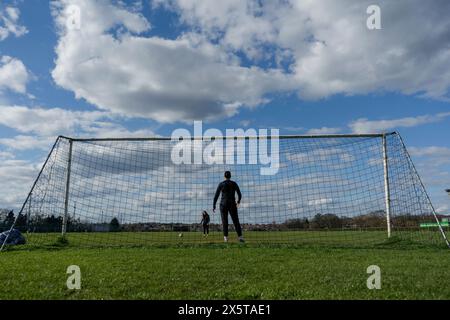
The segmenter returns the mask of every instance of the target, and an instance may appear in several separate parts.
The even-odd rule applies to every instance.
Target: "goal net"
[[[76,139],[58,137],[20,212],[15,216],[14,225],[3,223],[2,230],[16,228],[24,234],[28,245],[51,245],[63,236],[73,246],[107,246],[142,245],[166,243],[200,243],[223,242],[222,225],[218,203],[216,212],[212,212],[213,200],[217,186],[223,179],[224,171],[229,170],[242,191],[242,200],[238,212],[246,243],[285,243],[306,245],[363,246],[401,241],[424,244],[445,245],[448,229],[448,216],[436,214],[400,136],[396,133],[366,135],[290,136],[280,136],[278,140],[278,166],[276,174],[261,174],[261,163],[249,161],[245,163],[226,161],[238,156],[240,147],[246,159],[256,156],[249,146],[254,140],[264,140],[269,146],[274,140],[250,137],[216,138],[213,143],[218,143],[220,139],[235,142],[236,149],[223,148],[223,153],[214,155],[225,160],[214,163],[174,163],[173,150],[181,143],[167,138],[117,139]],[[201,222],[203,209],[210,214],[209,235],[204,237]],[[212,142],[198,139],[191,147],[204,150]],[[230,218],[230,241],[235,241],[236,235]]]

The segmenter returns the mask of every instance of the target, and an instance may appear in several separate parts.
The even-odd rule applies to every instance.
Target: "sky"
[[[438,212],[450,212],[450,199],[443,189],[450,188],[450,47],[450,2],[443,0],[420,1],[416,0],[382,1],[289,1],[268,1],[144,0],[140,1],[86,0],[43,1],[2,0],[0,6],[0,208],[19,209],[57,135],[80,137],[132,137],[169,136],[175,128],[191,128],[193,120],[202,120],[205,128],[278,128],[281,134],[314,134],[400,132]],[[366,10],[372,3],[380,7],[381,29],[370,30],[366,23],[369,15]]]

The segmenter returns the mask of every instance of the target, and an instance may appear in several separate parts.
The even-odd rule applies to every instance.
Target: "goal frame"
[[[384,193],[387,233],[387,238],[391,238],[391,199],[389,173],[388,148],[386,140],[388,136],[394,135],[398,136],[412,170],[417,177],[419,183],[422,188],[431,207],[433,215],[439,230],[448,248],[450,249],[450,243],[437,216],[435,209],[414,164],[401,136],[396,130],[391,132],[383,133],[349,134],[333,134],[311,135],[280,135],[275,138],[280,139],[315,139],[338,138],[381,138],[383,169]],[[77,138],[59,135],[56,139],[28,193],[9,231],[12,231],[16,224],[18,217],[22,214],[27,203],[31,198],[35,187],[59,141],[63,139],[69,141],[69,146],[64,196],[64,210],[61,231],[61,236],[65,237],[67,230],[68,211],[70,192],[71,166],[72,162],[72,151],[74,142],[92,142],[129,141],[172,141],[171,137],[158,136],[150,137],[132,137],[128,138],[124,137],[116,138]],[[204,140],[211,141],[211,138],[224,140],[229,139],[265,139],[269,140],[274,137],[268,136],[257,136],[246,135],[242,136],[231,136],[209,137],[193,136],[187,139],[194,140]],[[1,245],[0,252],[2,252],[8,239],[9,234]]]

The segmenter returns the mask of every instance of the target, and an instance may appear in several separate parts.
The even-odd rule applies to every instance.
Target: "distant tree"
[[[110,222],[109,227],[109,231],[114,232],[120,231],[120,224],[117,218],[114,217]]]
[[[384,227],[386,226],[386,222],[385,211],[381,210],[376,210],[378,211],[374,211],[367,214],[360,215],[353,217],[349,223],[352,226],[360,228],[379,228]]]
[[[16,225],[18,227],[26,226],[27,224],[27,219],[25,215],[21,214],[19,214],[17,218]]]
[[[337,215],[333,214],[316,214],[311,222],[311,227],[314,229],[337,229],[342,228],[343,222]]]
[[[61,230],[62,222],[62,217],[58,216],[59,217],[56,217],[53,215],[49,216],[47,216],[43,221],[43,226],[42,231],[47,232],[57,232]]]
[[[10,210],[6,209],[0,208],[0,223],[4,223],[4,221],[7,215]]]
[[[12,226],[12,224],[13,224],[15,220],[15,216],[13,210],[11,210],[7,215],[5,219],[4,224],[8,227]]]
[[[309,227],[309,223],[308,219],[290,219],[285,221],[285,226],[289,229],[308,229]]]

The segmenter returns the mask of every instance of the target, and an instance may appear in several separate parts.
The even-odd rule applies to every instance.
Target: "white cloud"
[[[439,165],[450,164],[450,148],[446,147],[436,146],[430,146],[426,147],[412,147],[408,148],[409,153],[414,157],[422,157],[426,159],[426,160],[430,162],[428,165],[439,166]]]
[[[7,55],[1,56],[0,54],[0,98],[1,98],[3,91],[10,90],[18,93],[25,94],[26,92],[26,85],[31,80],[32,76],[27,69],[21,60]],[[0,10],[0,41],[3,41],[11,35],[18,37],[22,36],[28,32],[28,31],[25,27],[18,24],[18,22],[20,15],[20,10],[15,7],[7,6]]]
[[[382,91],[392,91],[447,100],[450,83],[450,50],[448,46],[448,23],[446,17],[450,4],[444,1],[436,1],[424,8],[420,0],[404,1],[380,1],[383,30],[368,30],[366,26],[368,0],[355,3],[351,0],[337,1],[282,1],[262,2],[250,0],[214,1],[174,0],[169,2],[155,1],[154,7],[160,6],[178,13],[181,21],[187,28],[174,40],[147,35],[152,25],[139,11],[139,7],[126,7],[122,2],[75,0],[52,1],[52,8],[59,34],[56,65],[52,75],[57,84],[102,109],[132,116],[151,118],[160,122],[189,121],[193,119],[212,120],[234,115],[243,107],[254,107],[268,102],[269,93],[297,92],[302,99],[318,99],[337,94],[353,95]],[[79,6],[82,18],[80,28],[67,28],[65,8],[74,4]],[[241,60],[242,54],[247,57],[245,67]],[[417,21],[424,21],[418,28]]]
[[[232,51],[243,50],[249,57],[259,59],[264,58],[264,53],[260,50],[260,46],[266,43],[276,42],[278,37],[276,25],[277,21],[270,19],[276,15],[286,13],[287,6],[277,1],[267,2],[265,7],[261,7],[256,1],[247,1],[235,0],[215,2],[205,1],[184,1],[155,1],[155,6],[160,5],[170,9],[178,11],[181,15],[181,20],[187,24],[196,27],[197,30],[211,40],[219,40],[222,45]],[[270,14],[273,9],[276,13]]]
[[[430,196],[437,212],[442,213],[447,213],[449,199],[444,190],[449,188],[450,174],[448,168],[450,164],[450,148],[442,146],[425,146],[423,147],[408,147],[408,150],[411,155],[420,176],[425,185],[426,189]]]
[[[0,139],[0,144],[12,149],[24,150],[29,149],[48,149],[50,145],[56,138],[59,135],[96,138],[113,137],[143,137],[155,135],[151,129],[145,129],[129,130],[117,122],[120,118],[116,119],[115,116],[109,113],[97,111],[74,111],[58,108],[31,108],[24,106],[0,106],[0,124],[16,130],[21,134],[11,138],[4,138]]]
[[[251,124],[251,120],[242,120],[238,123],[242,126],[245,127],[247,127]]]
[[[0,138],[0,181],[5,182],[0,184],[0,207],[18,208],[25,197],[42,164],[41,160],[24,160],[16,159],[23,151],[36,150],[46,155],[58,135],[63,135],[90,138],[121,137],[138,137],[155,136],[152,130],[147,128],[134,130],[130,130],[121,125],[113,115],[104,112],[94,111],[71,111],[59,108],[31,108],[23,106],[0,106],[0,124],[19,132],[20,134],[7,138]]]
[[[398,119],[382,120],[369,120],[365,118],[358,119],[350,123],[349,126],[353,133],[373,133],[386,131],[390,130],[394,130],[398,128],[405,127],[413,127],[425,124],[433,123],[442,121],[449,117],[450,117],[450,111],[445,113],[440,113],[433,115],[426,115],[414,117],[407,117]]]
[[[450,207],[448,205],[444,204],[445,205],[442,205],[436,208],[436,212],[441,213],[439,214],[444,214],[448,215],[449,210],[450,212]]]
[[[6,147],[11,150],[26,150],[35,149],[48,150],[50,145],[56,138],[48,137],[41,137],[25,135],[18,135],[12,138],[0,138],[0,144]]]
[[[85,129],[95,125],[102,120],[106,120],[111,115],[106,113],[97,111],[74,111],[58,108],[31,108],[24,106],[0,106],[0,124],[13,128],[22,133],[32,133],[40,135],[62,135],[67,133],[74,132],[76,128]]]
[[[0,41],[4,40],[11,35],[19,37],[27,33],[28,31],[26,27],[20,25],[18,22],[20,15],[20,10],[15,7],[7,6],[2,10],[0,10]]]
[[[343,148],[338,147],[334,147],[330,144],[334,141],[329,141],[330,145],[323,145],[319,147],[310,149],[310,150],[304,152],[288,153],[286,155],[286,159],[295,163],[303,165],[325,165],[329,168],[335,168],[344,167],[350,165],[355,158],[354,150],[350,150]]]
[[[0,151],[0,161],[12,159],[14,158],[14,154],[10,152],[2,151]]]
[[[25,94],[26,92],[26,86],[27,82],[31,79],[30,75],[22,61],[12,57],[8,56],[0,56],[0,93],[7,89],[20,93]]]
[[[308,205],[311,206],[319,206],[328,204],[333,203],[333,199],[329,198],[320,198],[322,199],[317,199],[308,201]]]
[[[447,67],[450,63],[450,50],[448,46],[449,32],[449,23],[447,17],[450,7],[449,1],[434,1],[426,6],[420,0],[406,1],[378,1],[381,11],[383,29],[373,31],[366,28],[366,8],[374,2],[368,0],[355,2],[351,0],[339,1],[272,1],[262,3],[258,1],[227,1],[221,2],[190,0],[172,0],[169,5],[164,1],[164,5],[177,11],[184,22],[212,41],[218,42],[222,46],[233,52],[242,51],[251,59],[272,59],[287,62],[296,82],[296,87],[301,97],[314,99],[326,97],[335,94],[364,94],[376,91],[393,91],[408,94],[422,94],[427,97],[440,98],[447,98],[450,85],[450,71]],[[272,53],[266,49],[273,47]]]
[[[309,129],[307,132],[307,134],[311,135],[315,135],[332,134],[337,134],[343,131],[341,130],[343,129],[336,127],[323,127],[321,128],[317,128]]]
[[[60,36],[56,50],[57,57],[55,68],[52,73],[54,79],[57,84],[74,92],[77,98],[82,98],[102,109],[129,115],[151,118],[161,122],[186,121],[194,119],[214,119],[234,115],[240,106],[255,106],[266,102],[265,95],[272,91],[282,91],[289,87],[288,77],[277,69],[263,70],[255,66],[246,68],[239,65],[234,55],[207,41],[199,34],[186,33],[173,41],[156,37],[146,37],[142,34],[149,30],[149,24],[143,16],[120,6],[113,6],[107,2],[79,1],[75,2],[67,0],[53,5],[53,14],[59,29]],[[74,3],[80,7],[82,18],[80,30],[66,28],[65,6]],[[120,31],[113,34],[109,32],[112,28],[120,26]]]
[[[137,137],[142,138],[149,137],[153,137],[158,136],[150,129],[146,129],[130,130],[126,128],[119,124],[110,122],[100,122],[84,128],[85,131],[76,136],[88,138],[95,138],[130,138]]]
[[[37,173],[39,169],[39,164],[24,160],[8,159],[10,160],[0,161],[0,178],[2,182],[0,185],[0,206],[7,208],[17,208],[24,200],[27,192],[31,186],[32,181],[36,178]]]

